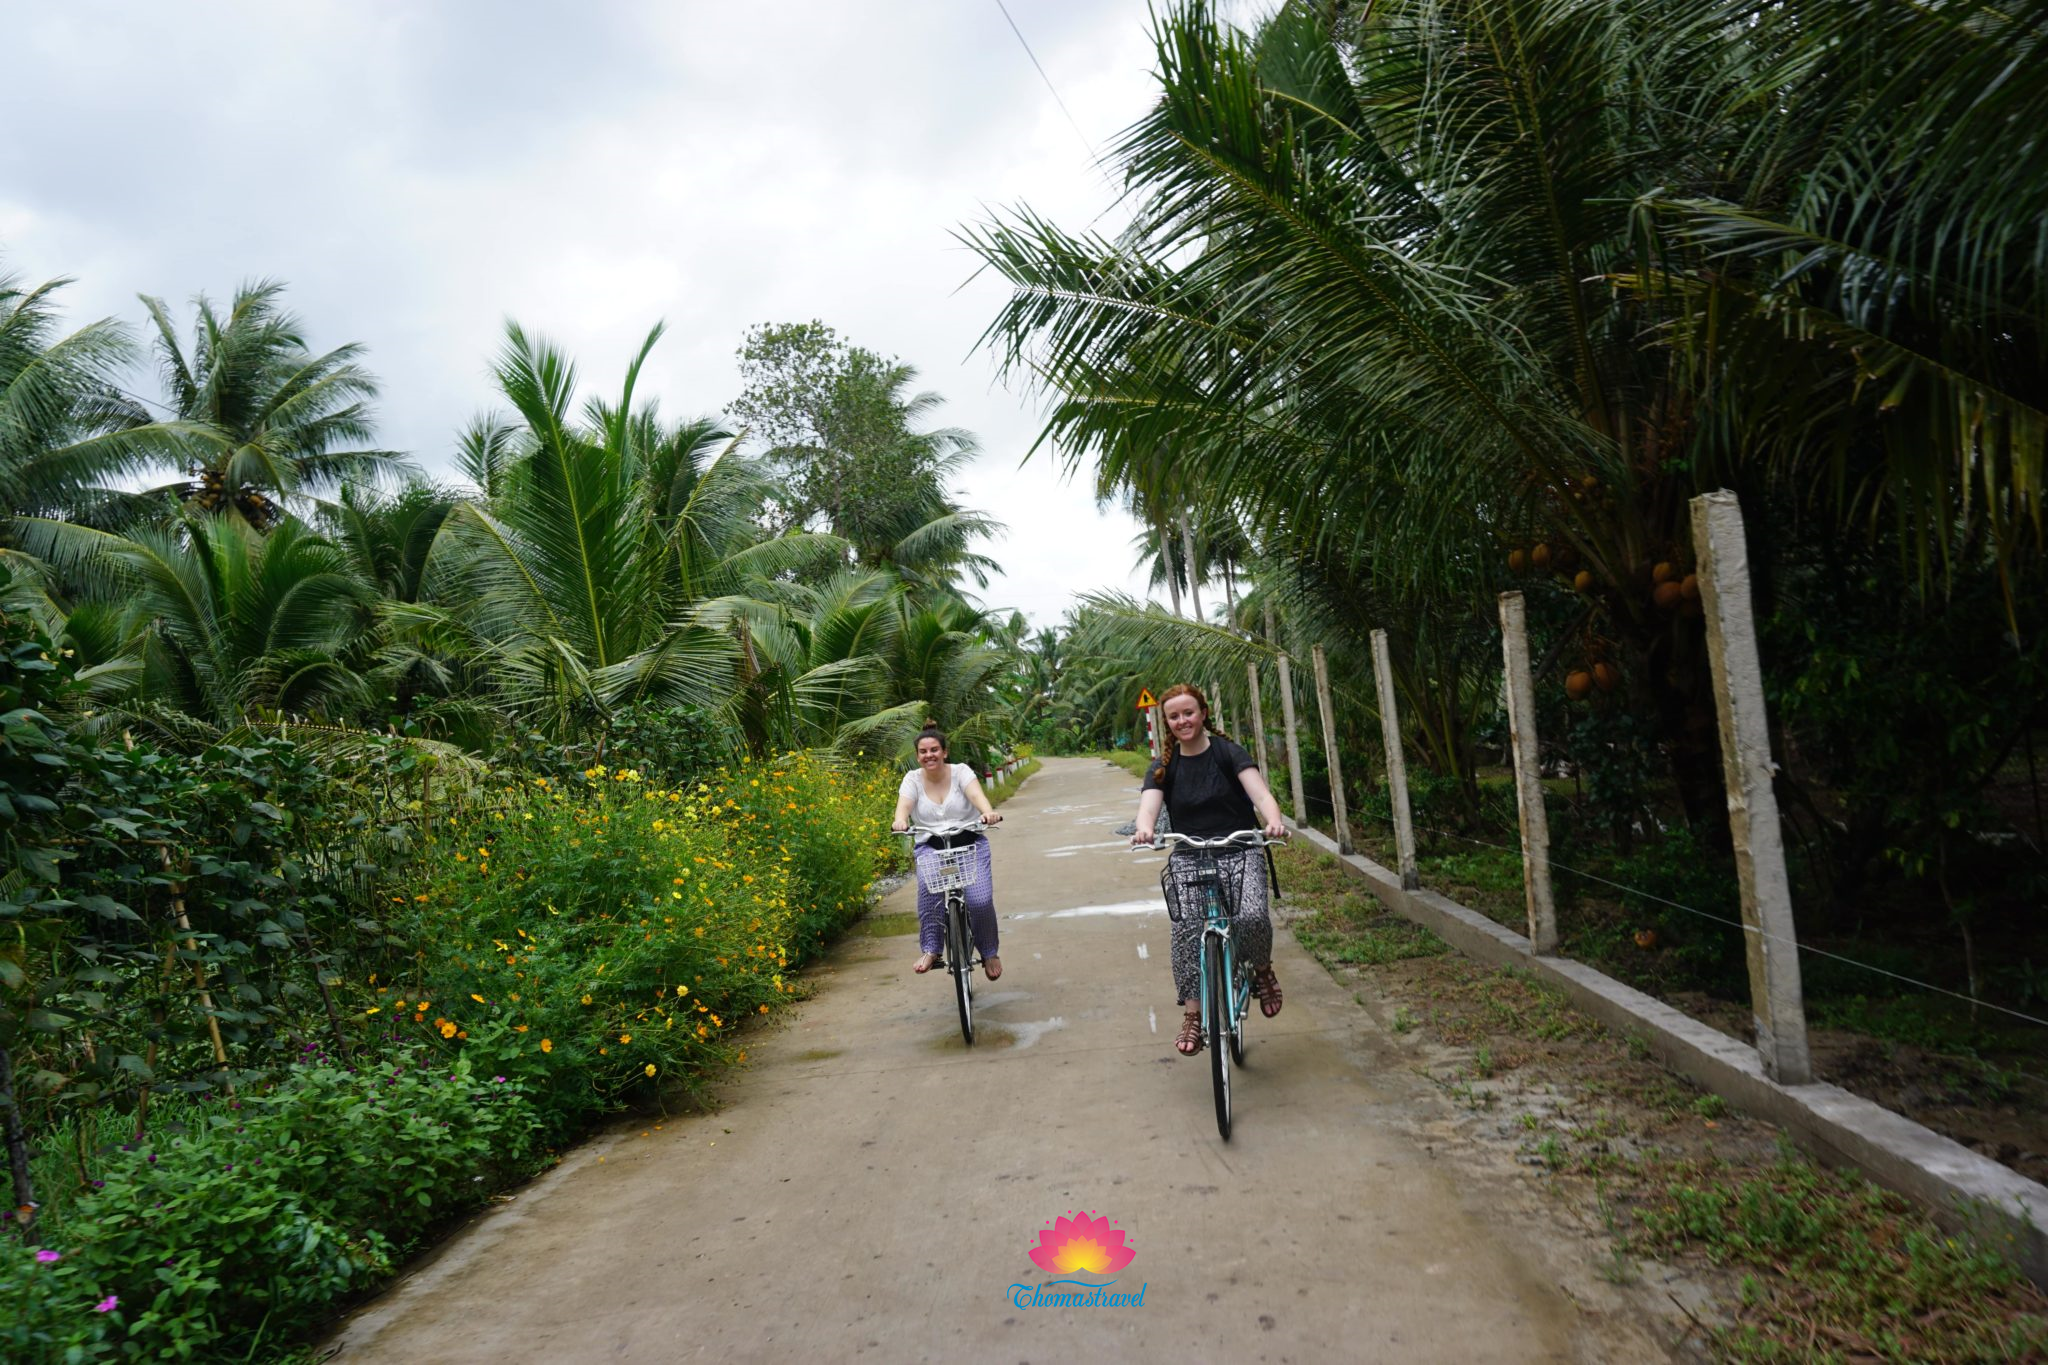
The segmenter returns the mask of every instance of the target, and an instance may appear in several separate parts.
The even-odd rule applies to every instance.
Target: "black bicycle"
[[[964,891],[972,876],[976,845],[972,843],[958,846],[933,848],[928,859],[914,859],[923,890],[945,898],[945,934],[942,960],[933,966],[946,968],[954,980],[962,1037],[970,1048],[974,1041],[973,1004],[973,969],[976,964],[971,927],[966,910]],[[964,833],[986,834],[994,827],[974,823],[942,827],[912,825],[901,834],[914,838],[920,835],[946,840]]]
[[[1172,832],[1155,835],[1154,845],[1170,848],[1177,844],[1197,854],[1197,863],[1189,880],[1201,893],[1203,922],[1198,979],[1203,1036],[1210,1055],[1218,1129],[1225,1142],[1232,1136],[1231,1067],[1245,1064],[1245,1024],[1253,991],[1249,966],[1236,954],[1232,917],[1241,891],[1215,857],[1220,850],[1259,849],[1285,841],[1266,838],[1261,831],[1243,830],[1219,838],[1204,839]],[[1246,860],[1239,876],[1266,876],[1264,859]],[[1170,906],[1176,919],[1189,908]]]

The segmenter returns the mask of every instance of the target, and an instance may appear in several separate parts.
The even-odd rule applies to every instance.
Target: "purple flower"
[[[504,1083],[507,1079],[504,1075],[493,1076],[493,1083]]]
[[[158,1160],[157,1154],[151,1153],[147,1158],[148,1163],[155,1164]]]
[[[62,1254],[54,1250],[46,1249],[39,1249],[35,1254],[35,1258],[38,1263],[47,1264],[56,1263],[62,1259]]]
[[[94,1311],[101,1313],[113,1312],[119,1305],[118,1296],[110,1295],[95,1306]]]

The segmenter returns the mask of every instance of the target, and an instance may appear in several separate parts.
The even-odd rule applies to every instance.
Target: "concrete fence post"
[[[1290,658],[1283,649],[1277,655],[1277,680],[1281,695],[1283,726],[1283,744],[1289,770],[1289,777],[1295,824],[1306,828],[1308,821],[1299,754],[1294,691],[1292,683]],[[1268,642],[1278,646],[1274,612],[1269,604],[1265,610],[1265,632]]]
[[[1772,782],[1775,766],[1771,755],[1742,514],[1736,494],[1721,490],[1693,498],[1690,507],[1700,595],[1706,618],[1708,649],[1715,693],[1727,800],[1736,862],[1758,1050],[1765,1074],[1784,1085],[1812,1082],[1800,966],[1782,835]]]
[[[1332,695],[1329,683],[1326,654],[1322,644],[1312,646],[1312,666],[1321,720],[1327,770],[1335,825],[1334,834],[1341,853],[1350,854],[1355,851],[1350,837],[1347,806],[1343,784]]]
[[[1268,764],[1267,743],[1264,727],[1262,702],[1257,662],[1248,662],[1246,668],[1251,726],[1255,740],[1255,757],[1262,776],[1270,783],[1271,775]]]
[[[1414,890],[1420,887],[1410,802],[1387,635],[1383,629],[1371,632],[1374,671],[1376,677],[1386,755],[1386,769],[1394,821],[1400,880],[1405,889]]]
[[[1294,818],[1298,826],[1307,827],[1308,820],[1299,750],[1296,709],[1289,656],[1283,652],[1277,658],[1278,685],[1281,693],[1284,749],[1286,753]]]
[[[1499,594],[1511,746],[1516,782],[1530,951],[1543,955],[1556,951],[1558,934],[1550,872],[1547,815],[1540,771],[1540,755],[1524,596],[1519,590]]]

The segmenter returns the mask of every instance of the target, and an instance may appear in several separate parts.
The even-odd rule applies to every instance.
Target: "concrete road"
[[[584,1147],[516,1199],[480,1217],[387,1294],[347,1319],[334,1339],[346,1364],[549,1361],[1535,1361],[1601,1358],[1526,1225],[1511,1225],[1452,1163],[1435,1161],[1416,1138],[1416,1106],[1439,1101],[1416,1076],[1383,1066],[1374,1022],[1283,932],[1275,953],[1287,1004],[1275,1021],[1253,1014],[1230,1143],[1216,1134],[1206,1058],[1179,1060],[1157,858],[1125,853],[1113,830],[1135,811],[1136,782],[1100,760],[1053,760],[1008,803],[995,857],[1005,977],[980,989],[981,1040],[963,1047],[946,978],[911,975],[914,938],[852,937],[815,976],[818,992],[786,1027],[760,1034],[720,1113],[621,1128]],[[1117,1291],[1144,1291],[1140,1307],[1018,1307],[1016,1289],[1051,1279],[1027,1258],[1039,1232],[1070,1211],[1098,1213],[1124,1232],[1136,1256],[1115,1278]],[[883,911],[914,909],[907,887]]]

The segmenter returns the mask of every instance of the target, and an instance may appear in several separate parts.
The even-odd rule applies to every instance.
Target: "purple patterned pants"
[[[997,919],[994,908],[990,845],[984,837],[969,847],[969,874],[963,893],[975,946],[984,959],[998,955]],[[926,868],[937,859],[937,851],[921,843],[914,854],[919,870],[917,903],[920,929],[920,951],[936,953],[943,951],[945,935],[945,903],[943,894],[925,890]]]

